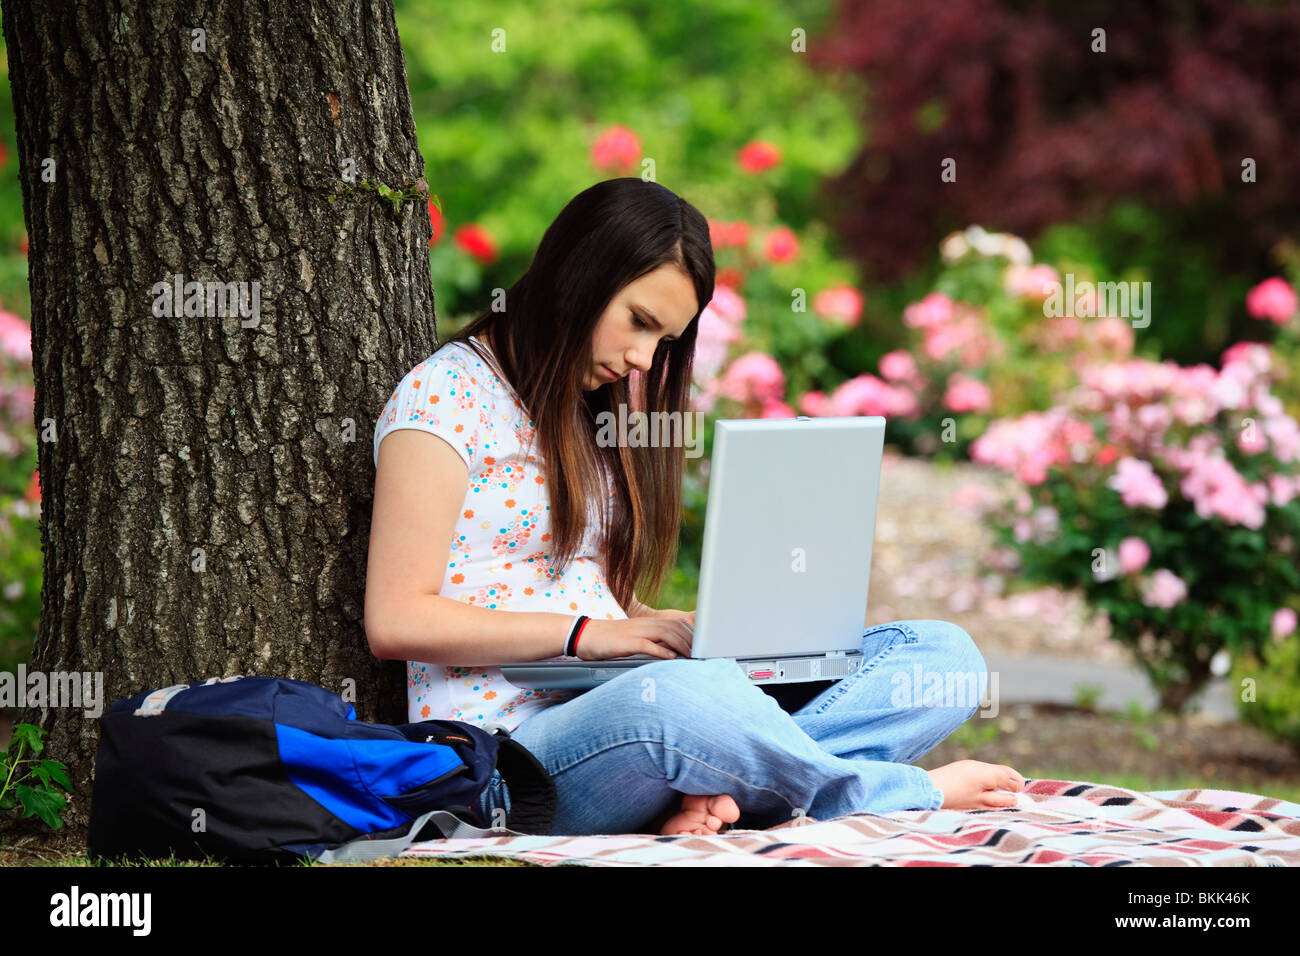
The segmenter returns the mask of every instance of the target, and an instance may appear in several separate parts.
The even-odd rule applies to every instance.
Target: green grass
[[[997,739],[1003,732],[998,720],[971,720],[959,726],[944,742],[953,744],[968,750],[974,751],[983,745]]]
[[[228,865],[215,860],[202,861],[178,860],[173,856],[166,859],[139,861],[116,860],[93,863],[86,854],[78,853],[60,855],[0,848],[0,866],[111,867],[145,868],[150,867],[219,867]],[[327,866],[530,866],[534,864],[498,857],[480,855],[448,859],[424,859],[411,857],[364,863],[317,864],[309,862],[290,862],[279,865],[280,869]]]

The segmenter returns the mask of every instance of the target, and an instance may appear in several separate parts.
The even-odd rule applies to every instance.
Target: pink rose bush
[[[1266,345],[1242,342],[1224,352],[1221,369],[1131,358],[1082,366],[1079,383],[1048,410],[996,421],[970,446],[972,460],[1012,473],[1032,500],[991,508],[989,516],[1002,545],[1016,550],[1023,579],[1081,588],[1091,605],[1110,614],[1114,637],[1133,646],[1167,709],[1180,710],[1211,676],[1209,661],[1218,651],[1256,651],[1277,631],[1287,631],[1295,613],[1284,605],[1300,588],[1293,543],[1300,529],[1300,427],[1269,389],[1282,375]],[[1026,518],[1029,510],[1053,509],[1048,527],[1059,523],[1060,533],[1049,533]]]
[[[1076,380],[1087,365],[1129,359],[1136,341],[1131,322],[1115,316],[1046,318],[1046,304],[1061,276],[1052,265],[1033,262],[1033,254],[1022,238],[974,226],[945,238],[939,248],[946,267],[939,279],[940,286],[902,309],[901,325],[914,342],[908,349],[894,349],[880,358],[878,375],[863,373],[828,394],[812,390],[796,403],[808,415],[847,414],[846,408],[868,409],[857,413],[890,416],[888,440],[914,452],[958,459],[969,453],[969,441],[986,430],[992,416],[1040,412],[1052,405],[1055,392]],[[1101,312],[1096,292],[1079,293],[1083,312]]]

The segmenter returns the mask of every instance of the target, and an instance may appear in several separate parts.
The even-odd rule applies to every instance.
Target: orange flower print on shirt
[[[426,703],[421,709],[420,713],[423,718],[427,719],[431,711],[430,707]]]
[[[531,537],[537,520],[532,513],[524,509],[519,513],[515,514],[504,528],[499,527],[492,543],[492,554],[497,555],[514,555],[520,553]]]
[[[463,567],[471,562],[471,553],[467,536],[463,534],[455,534],[451,543],[449,567]],[[453,579],[453,583],[458,583]]]
[[[458,599],[462,602],[477,606],[500,610],[507,609],[511,596],[511,590],[509,586],[501,582],[495,583],[482,587],[471,593],[460,595]]]
[[[591,598],[595,600],[603,600],[605,595],[606,589],[605,579],[600,569],[599,565],[592,564],[584,570],[584,578],[588,573],[591,578],[588,590]]]
[[[515,494],[524,479],[524,472],[522,468],[517,462],[513,463],[506,462],[501,464],[491,463],[484,459],[488,466],[476,474],[473,479],[477,486],[486,490],[503,491],[509,494]],[[510,503],[506,507],[514,507]]]
[[[542,580],[554,581],[557,577],[555,569],[550,560],[550,556],[548,552],[539,551],[529,555],[525,558],[525,562],[532,567],[536,578]]]
[[[468,373],[464,371],[448,370],[446,374],[453,380],[446,384],[445,390],[455,401],[458,408],[462,410],[473,408],[475,403],[476,388],[463,386],[461,382],[469,380]]]

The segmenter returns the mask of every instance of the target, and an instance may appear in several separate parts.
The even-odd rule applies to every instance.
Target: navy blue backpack
[[[313,684],[293,679],[247,676],[176,685],[117,701],[100,717],[100,737],[95,763],[87,849],[95,856],[215,858],[236,862],[312,859],[321,862],[358,861],[396,855],[418,839],[550,833],[555,813],[556,789],[548,771],[501,727],[493,734],[472,724],[444,719],[388,726],[357,721],[354,708],[339,696]],[[498,769],[509,791],[510,813],[506,820],[486,821],[477,800]]]

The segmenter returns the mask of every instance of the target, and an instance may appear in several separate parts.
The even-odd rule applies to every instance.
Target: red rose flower
[[[779,164],[781,160],[781,153],[778,147],[768,141],[753,141],[745,146],[738,152],[737,159],[742,169],[747,173],[756,174]]]
[[[797,257],[799,250],[799,244],[794,234],[789,228],[782,226],[774,229],[768,234],[764,249],[764,253],[768,261],[775,264],[789,262]]]
[[[744,279],[743,275],[739,270],[732,268],[724,268],[717,272],[715,278],[715,283],[719,285],[724,285],[737,292],[742,288]]]
[[[490,264],[495,261],[497,254],[497,248],[489,233],[479,225],[470,224],[458,228],[454,233],[454,240],[457,245],[484,264]]]
[[[625,171],[635,166],[641,157],[641,146],[637,137],[630,129],[621,125],[614,125],[604,132],[593,145],[590,155],[591,161],[596,168],[604,170]]]
[[[432,233],[429,244],[431,245],[438,242],[443,238],[444,228],[444,223],[442,215],[440,211],[431,198],[428,203],[428,208],[432,229]]]

